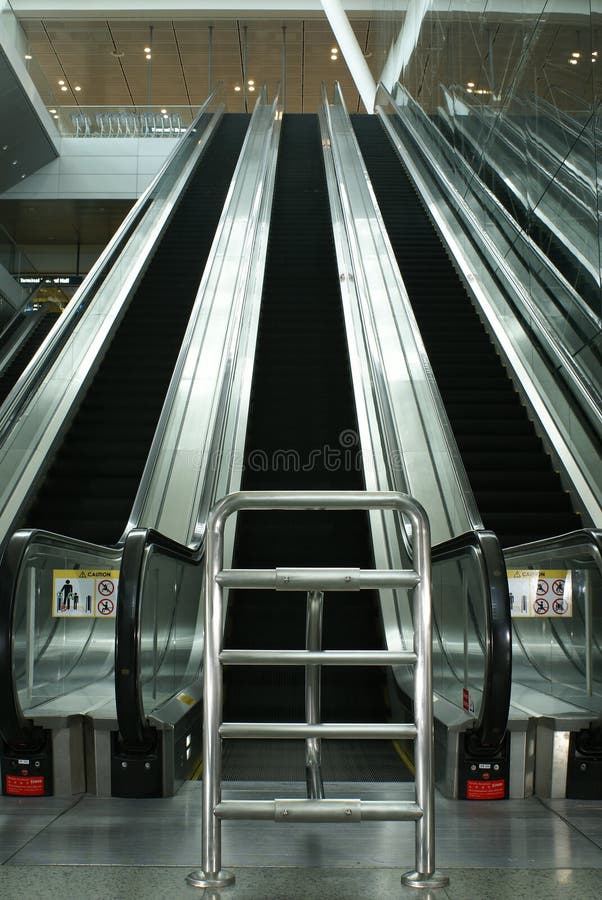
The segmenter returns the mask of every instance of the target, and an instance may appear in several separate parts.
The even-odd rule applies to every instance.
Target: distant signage
[[[565,570],[515,570],[507,570],[511,603],[511,614],[513,618],[571,618],[573,602],[572,597],[572,572]]]
[[[34,286],[40,285],[63,286],[79,286],[84,280],[84,275],[32,275],[30,276],[19,276],[17,279],[20,284]]]

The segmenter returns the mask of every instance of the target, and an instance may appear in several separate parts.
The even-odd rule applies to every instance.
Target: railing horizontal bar
[[[398,665],[410,665],[416,663],[416,653],[409,651],[372,651],[350,650],[339,651],[271,650],[238,649],[221,651],[219,658],[224,665],[324,665],[335,666],[340,665],[363,666]]]
[[[225,569],[217,574],[216,580],[222,587],[242,589],[268,589],[280,591],[322,590],[327,591],[356,591],[364,589],[409,588],[415,587],[421,578],[412,570],[364,570],[357,568],[276,568],[274,569]]]
[[[282,723],[226,722],[221,725],[219,732],[222,737],[234,739],[258,739],[275,738],[298,739],[310,737],[340,739],[351,738],[380,739],[415,739],[417,730],[413,723],[387,723],[383,724],[353,723],[326,723],[318,724],[296,723]]]
[[[215,808],[214,813],[219,819],[240,820],[264,820],[288,822],[345,822],[350,823],[362,821],[401,821],[416,820],[422,817],[422,810],[416,803],[409,801],[363,801],[355,799],[327,799],[311,800],[294,798],[296,799],[259,800],[235,800],[221,801]]]

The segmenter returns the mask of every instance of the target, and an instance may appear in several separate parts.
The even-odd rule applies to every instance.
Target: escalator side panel
[[[509,546],[580,528],[580,520],[571,507],[569,496],[564,490],[516,392],[406,172],[376,117],[356,115],[351,119],[360,146],[454,434],[486,528],[495,531],[503,545]]]
[[[212,141],[199,164],[141,282],[117,332],[35,498],[23,523],[107,545],[118,541],[127,522],[215,232],[250,117],[243,115],[228,115],[223,118]]]

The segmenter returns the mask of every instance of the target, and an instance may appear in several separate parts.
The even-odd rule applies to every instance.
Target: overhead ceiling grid
[[[224,82],[228,111],[251,109],[260,86],[266,81],[271,97],[283,75],[283,46],[286,77],[286,107],[288,112],[316,112],[320,101],[321,84],[324,80],[330,92],[335,79],[340,82],[350,111],[362,109],[357,91],[341,53],[332,61],[332,48],[339,49],[326,19],[287,20],[262,18],[258,20],[225,19],[211,22],[195,20],[159,21],[148,23],[120,19],[99,21],[22,20],[32,58],[31,71],[47,104],[90,106],[198,106],[208,94],[210,71],[212,83]],[[352,24],[360,46],[368,58],[372,54],[370,21],[354,20]]]

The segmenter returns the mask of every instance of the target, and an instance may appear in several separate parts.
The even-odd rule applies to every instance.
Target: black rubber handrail
[[[439,562],[457,559],[460,553],[469,549],[474,550],[478,556],[481,579],[482,594],[485,599],[485,633],[482,637],[485,651],[483,688],[481,705],[477,722],[468,734],[469,749],[476,753],[495,753],[500,749],[507,729],[512,681],[512,634],[509,590],[504,557],[500,543],[495,533],[486,530],[469,532],[432,547],[432,566]]]
[[[121,749],[127,753],[147,753],[154,747],[156,740],[156,730],[149,725],[145,713],[142,692],[141,664],[142,616],[142,591],[144,564],[150,548],[158,550],[165,556],[193,566],[202,564],[204,557],[204,542],[195,550],[168,538],[153,529],[135,528],[130,531],[124,543],[117,599],[115,658],[115,696]]]
[[[540,540],[524,544],[504,548],[504,557],[520,556],[528,554],[540,554],[552,551],[563,550],[570,550],[588,544],[595,548],[600,556],[595,560],[602,573],[602,529],[584,528],[549,538],[544,538]]]

